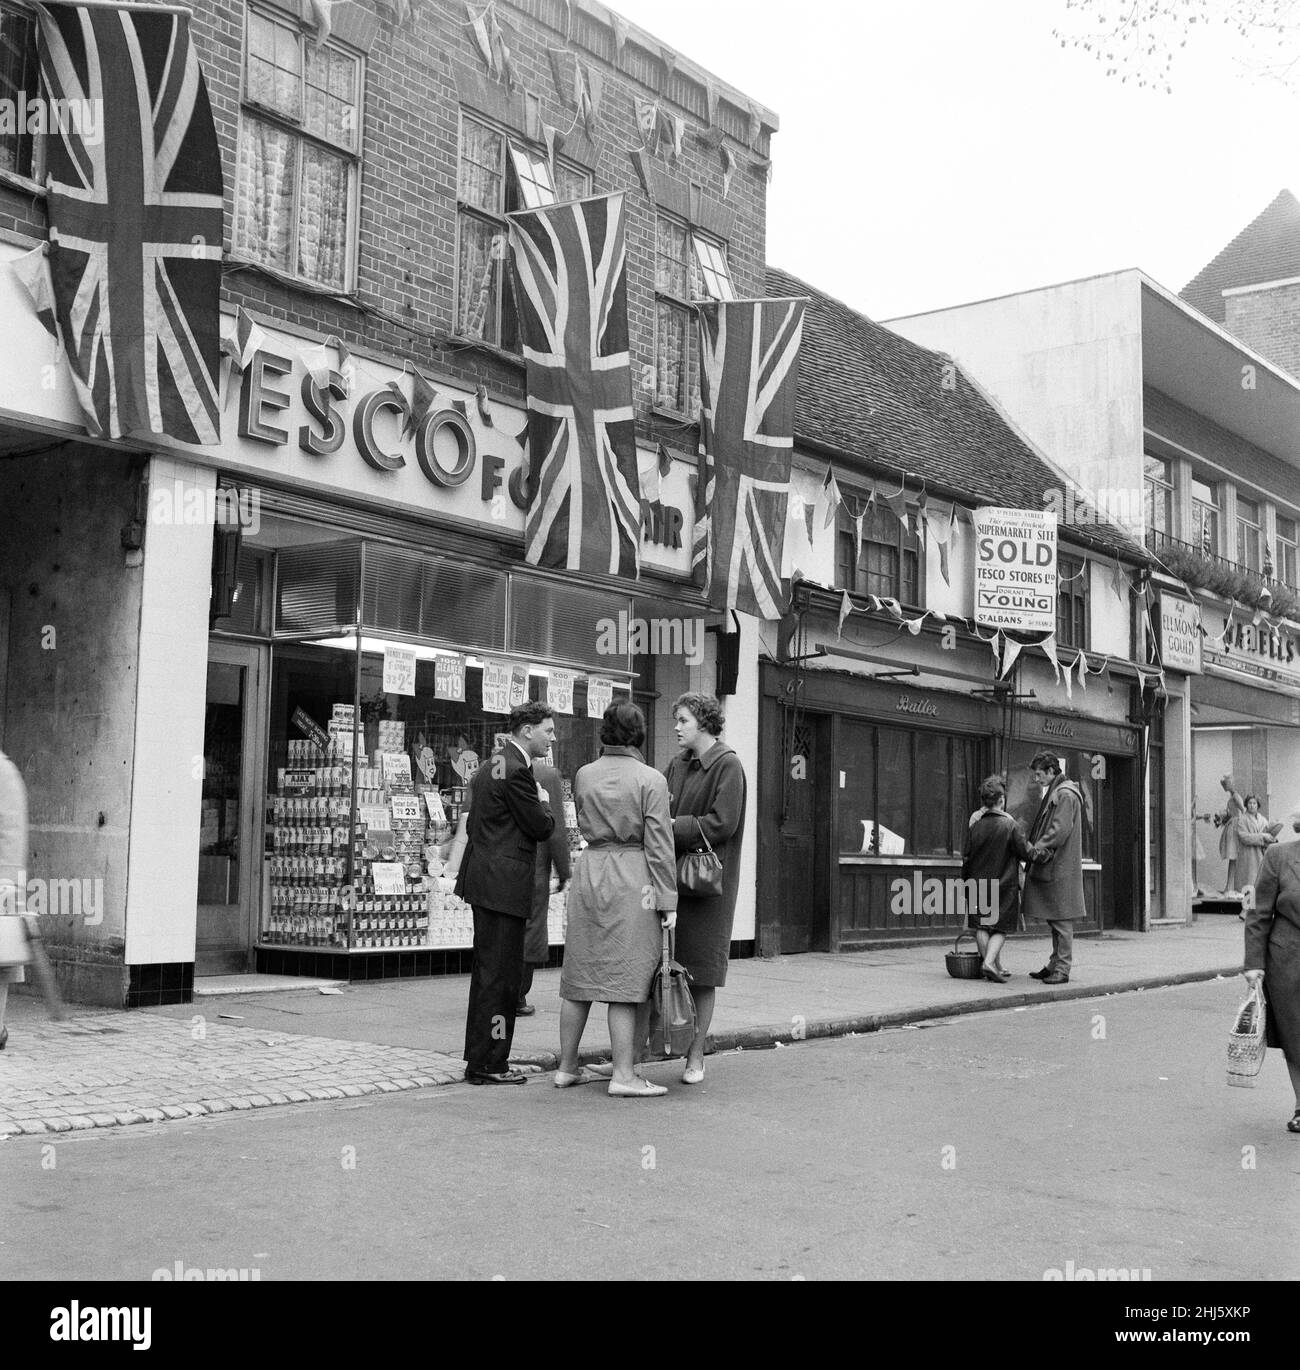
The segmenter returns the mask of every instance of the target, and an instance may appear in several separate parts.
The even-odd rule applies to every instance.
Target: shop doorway
[[[779,950],[782,955],[831,950],[828,875],[831,826],[830,793],[826,780],[829,773],[829,718],[786,710],[783,715],[783,756],[786,773],[782,805],[777,830],[777,871],[780,919]]]
[[[258,797],[261,781],[257,759],[263,691],[264,648],[215,641],[209,644],[196,927],[195,976],[242,973],[252,969],[261,865]]]

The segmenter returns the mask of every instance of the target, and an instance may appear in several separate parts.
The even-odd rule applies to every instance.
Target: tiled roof
[[[992,504],[1015,508],[1044,509],[1044,491],[1064,485],[1062,477],[1042,460],[1010,426],[984,394],[950,358],[905,339],[786,272],[767,267],[768,296],[811,296],[805,319],[795,420],[795,440],[816,443],[875,468],[884,467],[896,482],[904,471],[925,479],[927,486],[965,499],[970,505]],[[1102,522],[1079,531],[1082,539],[1145,561],[1145,551],[1122,532]]]
[[[1222,293],[1224,289],[1300,277],[1300,203],[1290,190],[1283,189],[1273,201],[1179,292],[1182,299],[1221,325],[1225,322],[1226,310]]]

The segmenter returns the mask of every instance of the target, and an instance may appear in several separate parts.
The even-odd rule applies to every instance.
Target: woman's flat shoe
[[[608,1087],[608,1094],[613,1097],[632,1098],[654,1097],[668,1094],[667,1088],[642,1078],[634,1085],[625,1085],[615,1080],[611,1080]]]
[[[580,1066],[578,1072],[571,1074],[557,1070],[554,1082],[555,1088],[566,1088],[594,1082],[601,1078],[598,1074],[586,1067]]]
[[[702,1083],[705,1077],[705,1069],[703,1065],[699,1068],[687,1067],[684,1071],[682,1077],[682,1082],[689,1085],[694,1085]]]
[[[1288,1131],[1292,1133],[1300,1133],[1300,1108],[1298,1108],[1293,1116],[1286,1126]]]
[[[585,1068],[595,1077],[608,1080],[612,1078],[614,1069],[612,1063],[593,1064]]]
[[[980,971],[983,979],[996,983],[1005,983],[1010,977],[1009,973],[1003,972],[1000,973],[990,967],[982,966]]]

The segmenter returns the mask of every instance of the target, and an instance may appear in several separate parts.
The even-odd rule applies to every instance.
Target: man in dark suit
[[[511,738],[475,774],[468,792],[467,844],[454,891],[473,907],[474,949],[465,1038],[466,1080],[475,1084],[525,1084],[527,1075],[508,1066],[522,979],[525,928],[532,904],[537,843],[550,837],[556,821],[532,771],[532,760],[544,756],[554,740],[555,727],[551,709],[532,701],[511,710],[508,726]]]

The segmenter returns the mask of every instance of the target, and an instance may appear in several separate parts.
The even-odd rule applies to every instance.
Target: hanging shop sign
[[[1203,670],[1200,610],[1193,600],[1162,590],[1158,596],[1157,611],[1159,659],[1165,669],[1191,674],[1201,674]]]
[[[985,507],[974,511],[975,553],[975,620],[981,626],[1029,632],[1054,632],[1056,627],[1057,569],[1057,515],[1051,510],[1022,510]]]

